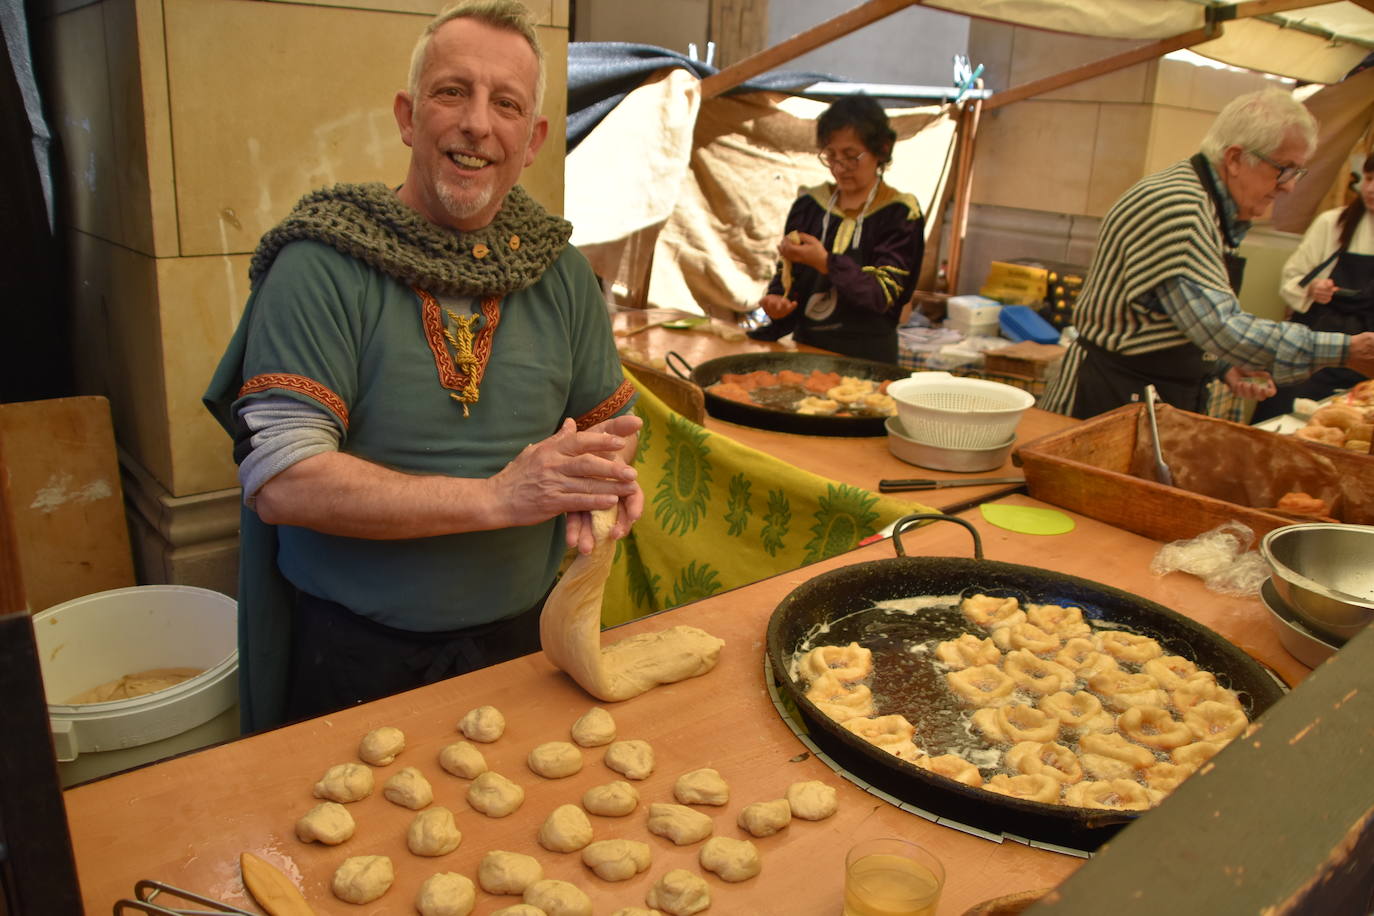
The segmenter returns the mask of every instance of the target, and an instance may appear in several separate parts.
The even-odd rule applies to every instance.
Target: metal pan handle
[[[960,517],[939,513],[918,513],[904,516],[898,519],[894,526],[892,539],[897,556],[902,557],[907,555],[900,537],[902,533],[916,522],[926,520],[940,520],[954,522],[964,526],[969,532],[973,541],[973,552],[974,558],[980,560],[984,558],[980,535],[972,523]]]
[[[670,350],[665,353],[664,358],[665,365],[676,375],[680,378],[687,381],[694,381],[692,375],[694,368],[680,353]]]

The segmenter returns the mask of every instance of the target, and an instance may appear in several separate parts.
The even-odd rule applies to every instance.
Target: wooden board
[[[102,397],[74,397],[0,405],[0,429],[7,469],[9,521],[16,539],[23,588],[29,609],[36,612],[87,593],[135,585],[131,552],[108,400]]]

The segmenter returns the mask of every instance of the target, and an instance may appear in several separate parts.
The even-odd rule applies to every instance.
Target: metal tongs
[[[1172,473],[1163,457],[1158,431],[1156,412],[1156,403],[1158,396],[1155,388],[1152,384],[1145,387],[1145,398],[1154,454],[1156,474],[1159,483],[1169,486],[1173,486],[1173,478]]]
[[[129,912],[136,912],[161,916],[211,916],[215,914],[232,914],[236,916],[255,916],[248,911],[159,882],[145,879],[136,883],[134,892],[135,900],[121,899],[114,904],[113,910],[114,916]],[[165,906],[153,901],[162,895],[200,905],[200,908],[187,908],[176,906]]]

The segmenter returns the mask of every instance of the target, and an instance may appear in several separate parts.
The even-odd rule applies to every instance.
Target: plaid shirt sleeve
[[[1349,339],[1345,334],[1314,331],[1304,325],[1260,318],[1242,310],[1235,295],[1206,288],[1187,278],[1171,277],[1152,290],[1152,296],[1190,341],[1230,365],[1267,369],[1278,384],[1288,384],[1306,379],[1320,368],[1343,365],[1348,355]]]

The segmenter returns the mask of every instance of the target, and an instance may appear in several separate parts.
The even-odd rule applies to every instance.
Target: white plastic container
[[[35,614],[33,620],[55,748],[65,784],[152,761],[237,735],[237,604],[230,597],[207,589],[177,585],[150,585],[104,591],[74,599]],[[146,696],[76,705],[66,702],[82,692],[128,674],[156,668],[200,667],[202,674]],[[108,766],[85,758],[109,753]],[[184,737],[194,731],[195,742],[189,748]]]
[[[957,329],[967,337],[976,336],[999,336],[1001,304],[994,300],[978,295],[951,296],[946,303],[946,312],[945,325]]]
[[[889,384],[887,392],[895,400],[901,425],[910,439],[921,444],[953,449],[995,449],[1013,439],[1023,412],[1034,404],[1034,397],[1027,391],[1005,384],[979,379],[956,377],[947,372],[920,372]]]

